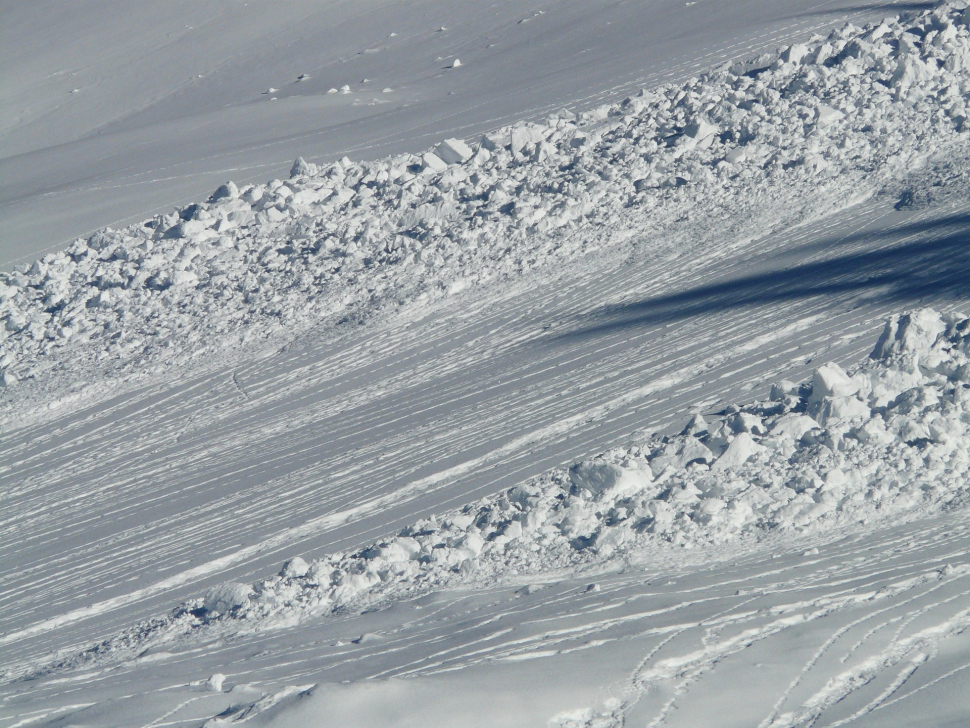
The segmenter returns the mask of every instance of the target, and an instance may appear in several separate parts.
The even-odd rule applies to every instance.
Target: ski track
[[[267,632],[237,644],[231,641],[161,656],[161,662],[137,660],[109,670],[91,670],[42,684],[30,698],[42,706],[34,716],[79,709],[78,695],[95,694],[124,703],[135,699],[153,673],[151,693],[168,697],[158,704],[156,717],[144,716],[142,725],[179,725],[178,714],[192,704],[196,710],[225,699],[218,695],[191,693],[184,676],[203,679],[216,669],[228,673],[233,684],[255,684],[268,693],[293,685],[354,679],[425,678],[502,662],[555,659],[578,653],[596,666],[608,653],[642,655],[626,678],[617,674],[609,692],[625,702],[627,725],[689,726],[731,705],[734,692],[745,687],[750,698],[734,722],[739,725],[838,725],[904,702],[961,676],[968,663],[951,664],[943,648],[969,625],[970,557],[967,547],[970,523],[963,514],[886,529],[877,535],[834,535],[817,556],[805,557],[790,545],[773,559],[741,553],[709,566],[677,567],[669,563],[595,577],[599,591],[586,590],[588,581],[552,579],[530,594],[513,586],[440,593],[371,614]],[[351,642],[361,630],[378,636],[370,642]],[[784,654],[773,671],[760,661]],[[17,725],[8,715],[1,725]]]

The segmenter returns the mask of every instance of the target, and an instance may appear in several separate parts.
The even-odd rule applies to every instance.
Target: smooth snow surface
[[[402,153],[369,161],[289,162],[285,181],[222,180],[207,198],[120,229],[99,231],[0,277],[0,621],[0,725],[172,726],[791,726],[962,725],[970,711],[970,502],[970,171],[970,11],[946,5],[796,40],[755,58],[744,57],[583,113],[546,112],[468,139],[458,122]],[[357,93],[350,81],[308,64],[292,74],[294,87],[247,70],[260,102],[282,104],[313,84],[330,101]],[[459,47],[433,51],[442,78],[483,72],[487,57]],[[520,12],[523,26],[539,25],[565,5]],[[431,21],[429,37],[445,37],[463,23]],[[14,124],[10,138],[30,147],[33,130]],[[367,71],[368,84],[395,89],[401,84]]]

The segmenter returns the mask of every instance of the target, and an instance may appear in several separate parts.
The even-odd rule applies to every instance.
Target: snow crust
[[[848,372],[831,362],[815,369],[811,381],[798,385],[783,380],[772,387],[770,399],[730,408],[709,421],[695,414],[680,435],[652,439],[553,470],[481,501],[413,523],[396,534],[350,553],[334,553],[310,562],[295,556],[274,576],[249,585],[231,583],[211,588],[205,596],[75,656],[44,667],[43,671],[114,659],[183,639],[209,638],[295,625],[310,617],[351,613],[448,587],[490,584],[516,577],[600,568],[609,563],[643,563],[671,548],[688,549],[734,543],[780,533],[821,533],[837,527],[918,516],[966,505],[970,486],[970,453],[965,446],[970,426],[970,318],[923,309],[891,317],[869,359]],[[6,680],[40,668],[36,665],[9,669]]]
[[[0,279],[0,383],[7,387],[28,379],[42,388],[64,388],[66,382],[150,373],[226,347],[246,347],[276,331],[294,331],[326,321],[334,323],[458,293],[468,286],[516,275],[587,251],[587,232],[628,218],[662,236],[667,226],[706,209],[731,209],[742,220],[763,198],[800,188],[856,198],[884,189],[948,145],[965,146],[970,42],[965,13],[947,5],[861,28],[850,26],[773,55],[724,67],[680,85],[668,85],[577,116],[565,111],[540,124],[520,123],[472,142],[448,139],[422,155],[402,155],[362,164],[345,159],[322,167],[297,159],[290,179],[241,187],[229,181],[204,201],[120,230],[106,229]]]

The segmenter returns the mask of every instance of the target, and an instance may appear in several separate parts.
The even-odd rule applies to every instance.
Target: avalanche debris
[[[0,274],[0,382],[6,399],[30,380],[51,388],[96,367],[101,380],[185,362],[200,354],[320,321],[449,295],[463,286],[510,276],[584,253],[584,230],[627,218],[632,228],[662,230],[690,211],[730,210],[733,216],[752,214],[752,200],[768,201],[786,191],[870,194],[900,178],[930,155],[966,147],[967,101],[970,96],[970,37],[964,12],[945,5],[862,28],[850,26],[751,62],[724,67],[679,85],[668,85],[577,116],[565,111],[540,124],[523,123],[491,133],[473,144],[450,138],[423,155],[403,155],[360,164],[345,158],[322,167],[297,159],[290,179],[243,187],[225,183],[207,200],[120,230],[107,228],[13,272]]]
[[[307,617],[358,610],[460,584],[483,584],[510,577],[650,558],[663,548],[718,545],[782,531],[805,533],[882,519],[914,516],[964,504],[970,491],[970,454],[965,445],[970,427],[970,318],[926,309],[892,317],[867,362],[847,372],[832,362],[816,368],[810,384],[775,384],[768,400],[731,408],[711,423],[695,416],[683,433],[609,451],[566,468],[562,467],[460,509],[418,521],[390,537],[354,552],[332,554],[308,563],[298,556],[287,562],[279,574],[250,585],[230,583],[212,588],[200,599],[61,663],[62,667],[124,654],[207,630],[214,636],[295,623]]]

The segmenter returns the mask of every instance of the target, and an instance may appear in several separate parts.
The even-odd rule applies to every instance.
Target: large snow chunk
[[[764,447],[756,442],[748,433],[741,433],[733,439],[721,457],[712,466],[712,471],[721,471],[740,467],[752,457],[765,451]]]
[[[669,467],[679,471],[695,462],[708,464],[714,461],[714,456],[711,450],[695,437],[689,435],[677,439],[665,445],[662,452],[650,461],[651,470],[654,476],[658,476]]]
[[[816,416],[823,425],[833,421],[865,420],[872,416],[870,409],[863,401],[854,396],[847,396],[843,397],[829,397],[817,407]]]
[[[823,127],[838,121],[844,118],[844,113],[839,110],[823,104],[820,104],[816,110],[817,116],[817,125]]]
[[[917,311],[892,316],[887,323],[870,357],[879,360],[885,360],[894,357],[928,351],[939,337],[946,329],[946,325],[940,314],[931,309],[922,309]]]
[[[463,559],[473,559],[478,557],[484,547],[485,543],[484,539],[478,533],[470,533],[463,538],[459,543],[456,548],[458,556]]]
[[[803,414],[789,413],[776,420],[771,427],[771,435],[776,437],[789,438],[795,440],[800,440],[805,433],[819,428],[819,424],[813,418]]]
[[[205,685],[206,689],[213,692],[222,692],[223,687],[226,677],[223,673],[215,673],[206,681]]]
[[[212,195],[210,199],[213,202],[224,199],[236,199],[239,195],[239,191],[237,186],[231,180],[225,184],[221,185]]]
[[[326,200],[332,193],[331,189],[324,188],[320,190],[306,189],[298,191],[289,199],[287,204],[291,208],[295,208],[315,204]]]
[[[420,544],[414,539],[409,537],[399,537],[375,549],[370,549],[364,554],[368,559],[381,558],[390,563],[401,563],[406,562],[415,558],[419,555],[421,548]]]
[[[704,118],[700,118],[687,125],[684,131],[685,135],[692,139],[701,142],[712,137],[719,132],[719,128]]]
[[[198,276],[195,272],[186,270],[180,270],[174,272],[171,276],[171,284],[176,287],[183,286],[187,287],[196,286],[199,282]]]
[[[253,591],[249,585],[238,583],[226,583],[209,589],[205,594],[203,603],[206,611],[214,613],[225,613],[249,603],[249,599]]]
[[[316,170],[301,157],[297,157],[292,166],[290,172],[290,177],[293,178],[311,174]]]
[[[809,401],[814,403],[819,402],[826,397],[844,397],[856,394],[859,390],[859,384],[851,379],[838,364],[830,362],[815,369],[813,373],[812,392]]]
[[[448,164],[433,152],[426,152],[422,157],[423,168],[432,172],[443,172],[448,168]]]
[[[547,138],[551,130],[534,125],[528,124],[526,125],[519,125],[512,129],[510,137],[512,150],[514,152],[520,152],[527,147],[537,144]]]
[[[587,489],[594,495],[610,491],[619,495],[634,492],[645,487],[651,482],[652,478],[647,472],[625,468],[602,460],[587,460],[573,465],[570,469],[569,474],[572,484],[579,489]]]
[[[298,556],[287,561],[280,572],[282,576],[290,578],[297,578],[305,576],[309,570],[309,566],[305,560]]]
[[[729,151],[725,156],[725,161],[731,164],[739,164],[745,162],[747,157],[745,150],[741,147],[737,147]]]
[[[795,64],[800,64],[803,58],[804,58],[808,55],[809,51],[808,47],[803,44],[794,44],[781,53],[781,57],[784,62]]]
[[[934,73],[930,66],[922,61],[919,57],[919,51],[903,52],[905,44],[901,42],[900,47],[900,57],[889,84],[901,94],[912,87],[922,87],[933,77]]]
[[[436,155],[443,161],[448,164],[461,164],[473,155],[473,151],[464,141],[457,139],[446,139],[435,148]]]

